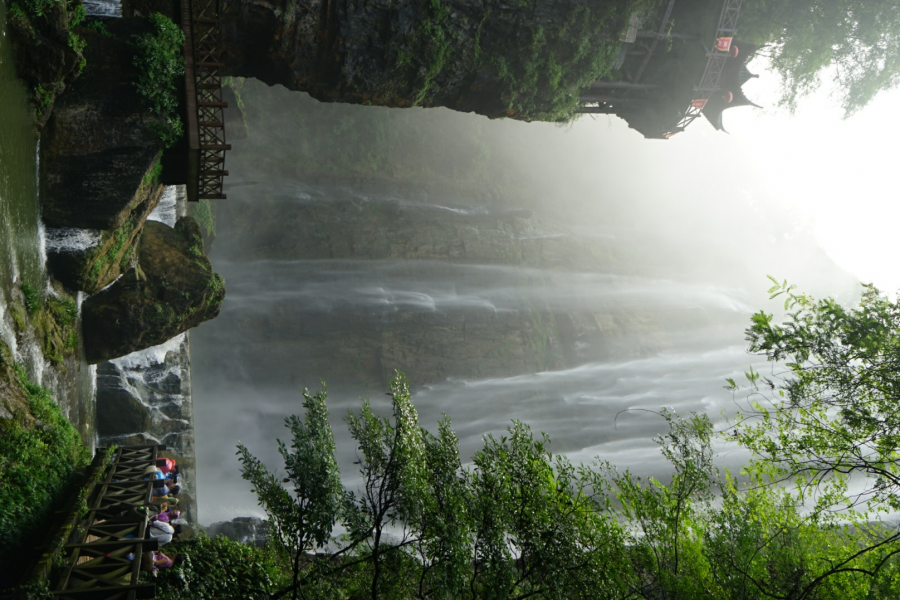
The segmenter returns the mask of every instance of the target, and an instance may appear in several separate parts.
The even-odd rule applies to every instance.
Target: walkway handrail
[[[149,466],[155,466],[159,450],[164,450],[166,446],[128,446],[118,448],[101,484],[96,486],[88,502],[87,511],[81,526],[65,547],[65,567],[52,593],[56,598],[64,600],[135,600],[141,598],[154,598],[156,591],[155,584],[141,584],[139,579],[143,553],[158,548],[158,541],[148,537],[148,516],[137,510],[151,503],[153,491],[153,483],[146,472]]]
[[[188,200],[213,199],[225,199],[224,178],[229,173],[225,168],[225,152],[232,147],[226,143],[224,109],[229,105],[224,101],[220,72],[221,66],[221,13],[223,0],[182,0],[182,28],[185,32],[185,45],[188,145],[197,162],[189,169],[191,180],[188,186]]]

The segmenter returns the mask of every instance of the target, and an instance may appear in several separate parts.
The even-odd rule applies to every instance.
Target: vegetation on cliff
[[[500,36],[491,28],[491,21],[509,7],[488,7],[479,20],[466,24],[466,16],[456,20],[455,5],[437,0],[429,0],[421,4],[422,17],[415,32],[406,43],[396,47],[397,81],[406,85],[413,84],[414,105],[430,105],[436,93],[444,68],[459,68],[454,62],[464,55],[470,62],[471,71],[481,79],[493,79],[503,115],[523,120],[568,121],[578,106],[579,92],[593,82],[611,74],[623,27],[634,13],[645,14],[652,12],[660,2],[656,0],[620,0],[598,4],[555,5],[548,14],[542,15],[525,1],[513,8],[515,28],[506,28]],[[465,41],[472,47],[463,49],[453,43],[463,38],[460,29],[476,32]]]
[[[79,469],[87,465],[90,455],[76,430],[53,401],[49,391],[31,382],[22,367],[12,362],[10,349],[0,342],[0,540],[0,582],[16,582],[25,561],[34,555],[30,552],[22,552],[35,548],[47,524],[50,512],[64,500]]]
[[[83,54],[85,42],[74,30],[86,16],[81,0],[7,0],[7,18],[14,47],[17,73],[29,87],[31,101],[35,109],[35,119],[39,126],[45,123],[56,97],[80,74],[86,64]]]
[[[138,89],[147,107],[157,114],[159,119],[150,126],[166,147],[172,147],[182,136],[184,131],[179,112],[179,100],[177,96],[176,79],[184,75],[184,63],[183,48],[185,37],[180,27],[176,25],[167,17],[159,13],[152,13],[149,18],[153,31],[135,37],[135,53],[134,64],[140,71]]]
[[[75,353],[79,340],[76,301],[57,283],[52,292],[45,297],[27,282],[22,284],[20,294],[16,294],[9,308],[17,338],[21,341],[32,332],[38,338],[42,352],[45,358],[56,366]]]

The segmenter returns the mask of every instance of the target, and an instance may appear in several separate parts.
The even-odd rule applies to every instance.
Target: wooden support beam
[[[201,170],[200,173],[201,176],[216,177],[221,177],[228,176],[229,174],[228,170]]]
[[[217,145],[211,144],[201,144],[200,147],[201,150],[223,150],[227,151],[232,149],[230,144],[221,144]]]
[[[229,103],[225,102],[209,102],[201,101],[196,104],[201,107],[218,107],[227,108]]]
[[[201,199],[226,199],[228,195],[224,194],[207,194],[205,195],[201,193]]]

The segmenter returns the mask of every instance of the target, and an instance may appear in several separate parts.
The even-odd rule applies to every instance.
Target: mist
[[[353,485],[355,448],[342,419],[367,396],[379,413],[388,416],[387,381],[398,368],[410,378],[422,425],[432,430],[443,413],[452,419],[465,461],[481,446],[482,435],[498,435],[515,418],[552,437],[551,450],[581,462],[599,458],[664,479],[667,469],[652,439],[664,431],[664,421],[650,412],[670,406],[680,413],[706,412],[720,425],[735,409],[723,380],[766,365],[746,353],[743,332],[755,310],[777,311],[778,304],[767,299],[769,273],[815,295],[851,301],[858,295],[858,281],[835,264],[817,241],[808,218],[769,193],[753,150],[730,136],[698,128],[668,142],[646,141],[615,118],[583,119],[569,126],[496,120],[439,109],[395,109],[319,104],[305,95],[247,80],[237,86],[245,110],[227,116],[242,125],[229,158],[229,198],[216,204],[216,236],[208,250],[215,270],[226,278],[227,294],[220,316],[191,333],[200,522],[206,523],[261,512],[239,473],[234,447],[240,440],[271,467],[280,467],[273,438],[286,436],[284,417],[301,411],[301,388],[316,389],[325,379],[343,478]],[[737,466],[743,457],[731,453],[724,462]]]

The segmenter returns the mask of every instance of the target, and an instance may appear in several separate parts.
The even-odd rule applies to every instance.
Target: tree
[[[870,521],[880,515],[900,509],[900,366],[900,304],[892,302],[872,286],[865,286],[859,307],[847,309],[830,298],[819,301],[795,292],[793,286],[773,280],[772,297],[785,296],[785,322],[775,325],[772,314],[756,313],[746,334],[751,350],[784,367],[767,379],[752,370],[747,374],[750,408],[740,416],[733,431],[736,441],[752,451],[756,459],[750,470],[777,482],[794,482],[797,492],[796,501],[813,509],[809,519],[821,532],[853,524],[857,545],[849,547],[844,555],[830,558],[829,567],[808,582],[798,597],[805,597],[827,577],[853,572],[875,578],[900,550],[900,531]],[[728,388],[737,391],[737,385],[730,379]]]
[[[285,418],[285,426],[291,431],[292,441],[290,451],[281,440],[277,440],[279,451],[285,463],[286,477],[280,478],[271,472],[241,444],[237,445],[243,478],[252,484],[260,504],[268,515],[273,539],[286,555],[291,566],[292,582],[290,589],[294,599],[302,587],[300,579],[306,553],[313,548],[323,548],[331,539],[331,532],[342,508],[343,488],[334,454],[335,446],[326,406],[326,388],[323,382],[322,389],[313,396],[305,388],[303,395],[306,414],[305,422],[295,415]],[[292,483],[293,495],[284,487],[282,483]]]
[[[894,0],[760,0],[742,3],[740,23],[742,36],[771,45],[771,67],[782,77],[783,93],[779,104],[793,111],[796,107],[798,99],[819,87],[823,76],[831,77],[846,116],[850,116],[870,102],[878,92],[895,87],[900,80],[900,5]]]

